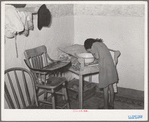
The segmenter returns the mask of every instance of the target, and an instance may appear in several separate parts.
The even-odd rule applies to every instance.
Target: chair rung
[[[68,103],[66,103],[62,106],[56,106],[57,108],[61,108],[61,109],[67,106]]]
[[[41,92],[36,95],[38,96],[42,95],[42,94],[46,91],[41,91]]]
[[[56,108],[62,109],[68,105],[66,104],[62,106],[56,106]],[[49,106],[53,106],[51,105],[53,104],[49,105]]]
[[[63,93],[59,92],[54,92],[59,95],[65,95]]]
[[[41,92],[37,94],[38,97],[43,94],[45,93],[45,91],[41,91]],[[59,92],[54,92],[59,95],[65,95],[63,93]],[[47,93],[53,93],[51,91],[47,91]]]
[[[38,100],[38,102],[48,104],[53,104],[50,102],[48,102],[44,100]]]

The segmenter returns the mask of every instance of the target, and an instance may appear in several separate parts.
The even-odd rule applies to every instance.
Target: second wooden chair
[[[56,76],[52,74],[56,73],[54,72],[59,70],[52,70],[48,71],[42,70],[40,70],[44,68],[43,67],[47,66],[52,63],[55,62],[53,59],[51,59],[47,53],[47,49],[46,46],[43,45],[38,47],[26,50],[25,50],[24,54],[25,56],[25,60],[24,60],[29,69],[32,71],[36,78],[35,87],[36,85],[37,94],[38,98],[38,102],[39,104],[48,105],[52,105],[53,110],[54,109],[59,108],[65,108],[69,109],[69,103],[66,86],[66,78],[62,77],[54,77]],[[58,102],[58,96],[63,96],[60,98],[64,98],[62,99],[63,100],[59,99],[60,102]],[[41,97],[41,95],[43,96],[44,93],[44,97],[45,98]],[[48,107],[47,105],[46,107]]]

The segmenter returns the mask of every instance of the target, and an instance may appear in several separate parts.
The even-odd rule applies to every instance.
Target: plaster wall
[[[27,68],[23,60],[24,58],[24,50],[42,45],[47,45],[48,53],[52,59],[57,59],[58,54],[57,47],[62,46],[67,46],[75,43],[79,44],[83,44],[84,40],[91,37],[94,38],[103,38],[104,42],[109,48],[121,51],[122,55],[120,56],[118,66],[117,65],[119,76],[119,81],[118,86],[126,88],[130,88],[138,90],[144,90],[144,20],[144,5],[115,5],[89,4],[91,5],[85,4],[49,4],[47,5],[52,15],[52,22],[49,28],[44,28],[40,31],[38,30],[37,25],[37,15],[34,15],[34,30],[30,32],[28,38],[23,35],[17,35],[17,41],[18,59],[16,56],[15,39],[6,39],[4,47],[5,54],[5,58],[4,65],[6,69],[13,67],[18,67],[18,66]],[[93,78],[93,82],[98,82],[98,78],[97,76]]]
[[[118,71],[119,75],[119,81],[118,86],[126,88],[130,88],[138,90],[144,90],[144,42],[145,44],[144,37],[144,12],[143,14],[144,7],[141,5],[119,5],[88,5],[84,4],[86,5],[75,5],[74,8],[74,33],[75,33],[74,37],[75,43],[79,44],[83,44],[86,38],[101,38],[103,39],[105,44],[110,48],[116,50],[120,50],[121,54],[119,58],[119,62],[117,66]],[[93,80],[96,81],[98,77],[96,75],[96,79],[94,76]]]

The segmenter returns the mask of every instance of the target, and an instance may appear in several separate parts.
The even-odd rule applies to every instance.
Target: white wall
[[[57,57],[57,47],[62,46],[69,45],[73,43],[83,44],[84,40],[90,37],[97,38],[103,38],[105,43],[108,47],[113,49],[120,50],[122,54],[119,59],[118,68],[119,76],[120,80],[118,86],[126,88],[130,88],[140,90],[144,90],[144,16],[143,14],[144,6],[140,5],[135,6],[133,5],[130,6],[126,5],[89,5],[85,4],[79,5],[80,4],[75,5],[69,4],[68,5],[64,4],[59,5],[59,4],[47,5],[51,12],[52,16],[52,25],[48,28],[43,28],[40,32],[37,28],[37,15],[34,16],[34,27],[35,25],[34,31],[30,31],[28,38],[22,35],[17,37],[17,43],[19,56],[20,57],[16,58],[15,42],[14,39],[6,39],[6,44],[4,45],[5,51],[5,69],[12,67],[18,66],[27,68],[24,63],[23,58],[24,60],[24,50],[35,47],[45,44],[47,46],[49,55],[56,60]]]
[[[18,35],[17,38],[18,55],[18,59],[16,56],[15,41],[14,37],[13,39],[7,39],[6,37],[6,42],[4,46],[5,54],[5,62],[4,60],[5,65],[5,69],[7,69],[13,67],[23,67],[27,68],[24,62],[24,52],[27,48],[28,49],[43,45],[47,45],[46,46],[48,50],[48,53],[52,59],[57,59],[57,47],[62,46],[66,46],[72,44],[74,39],[74,21],[73,23],[74,18],[71,12],[71,16],[64,12],[62,13],[59,12],[59,14],[55,13],[56,10],[58,5],[50,5],[51,12],[52,16],[52,22],[50,27],[49,28],[45,27],[40,31],[37,27],[37,15],[34,15],[34,30],[32,31],[30,31],[30,33],[28,37],[26,37],[23,35]],[[65,6],[61,5],[61,9],[66,10],[66,12],[71,9],[72,9],[73,12],[73,8],[69,5]]]
[[[144,42],[145,44],[144,37],[144,17],[141,12],[140,9],[136,13],[137,9],[132,10],[139,7],[137,6],[132,7],[131,14],[127,15],[123,6],[123,11],[117,6],[115,6],[115,5],[111,7],[108,12],[103,10],[108,7],[110,8],[110,6],[103,5],[101,10],[100,6],[96,5],[75,5],[74,10],[75,10],[74,23],[75,34],[74,39],[75,39],[75,43],[82,44],[84,43],[85,39],[92,37],[93,38],[102,38],[107,46],[112,49],[119,50],[120,50],[121,54],[118,65],[119,81],[118,86],[126,88],[130,88],[144,91]],[[116,8],[119,8],[119,12],[118,9],[115,14],[113,10],[116,10]],[[129,8],[126,5],[125,8]],[[140,7],[142,11],[142,7]],[[123,12],[122,14],[120,13]]]

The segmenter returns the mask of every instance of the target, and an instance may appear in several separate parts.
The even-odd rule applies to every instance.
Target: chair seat
[[[47,84],[45,84],[51,88],[55,88],[59,86],[65,82],[66,80],[66,78],[62,77],[49,77],[47,80]]]

